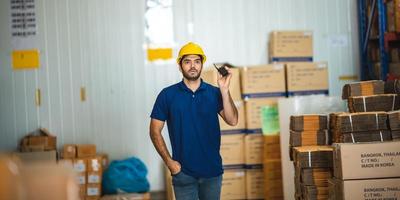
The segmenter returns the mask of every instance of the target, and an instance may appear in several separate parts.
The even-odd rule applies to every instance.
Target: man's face
[[[180,68],[180,70],[185,78],[188,80],[193,81],[197,80],[200,77],[202,69],[202,60],[201,56],[197,55],[188,55],[183,57]]]

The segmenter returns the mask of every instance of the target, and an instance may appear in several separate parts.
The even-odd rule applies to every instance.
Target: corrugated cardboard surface
[[[270,34],[269,53],[270,57],[313,57],[313,35],[311,31],[275,31]]]
[[[245,102],[246,122],[246,128],[254,130],[255,129],[262,129],[262,121],[261,110],[263,106],[270,106],[277,105],[277,99],[275,98],[255,98],[253,99],[247,99]]]
[[[328,90],[329,88],[328,67],[327,63],[323,62],[313,62],[315,63],[307,62],[296,62],[292,63],[286,63],[286,74],[287,88],[288,92],[309,91]]]
[[[334,171],[335,177],[345,180],[352,179],[384,178],[387,177],[400,177],[400,141],[392,142],[352,144],[346,143],[335,144],[334,159]]]
[[[230,91],[231,96],[234,101],[240,101],[241,99],[241,93],[240,76],[240,72],[239,68],[230,68],[232,71],[232,77],[230,81],[229,91]],[[218,87],[218,82],[217,84],[218,76],[218,71],[213,67],[211,67],[206,69],[202,72],[201,76],[204,81],[216,87]]]
[[[264,199],[264,190],[265,192],[264,183],[264,176],[263,169],[248,169],[245,171],[246,175],[246,199]]]
[[[57,156],[57,152],[55,151],[43,151],[39,152],[17,152],[13,154],[18,157],[23,163],[32,163],[45,162],[56,163]]]
[[[285,96],[285,79],[284,64],[280,64],[275,64],[263,65],[251,66],[247,66],[241,69],[241,80],[242,90],[243,96],[250,96],[254,95],[263,96]]]
[[[96,145],[92,144],[80,144],[75,146],[77,146],[77,157],[80,158],[88,157],[92,156],[96,156]]]
[[[221,142],[220,153],[223,161],[223,165],[243,165],[245,161],[244,158],[244,138],[245,134],[230,134],[226,135],[222,135],[221,138]]]
[[[400,178],[391,178],[389,179],[376,179],[356,180],[336,181],[335,189],[339,191],[335,192],[336,197],[341,200],[376,199],[389,199],[393,200],[396,199],[400,199]]]
[[[223,176],[222,186],[221,191],[221,200],[242,199],[246,199],[246,190],[245,183],[246,185],[245,173],[244,169],[237,169],[235,170],[225,170]]]
[[[245,164],[247,165],[251,165],[262,164],[263,162],[264,141],[264,136],[261,134],[247,134],[245,137],[245,152]]]

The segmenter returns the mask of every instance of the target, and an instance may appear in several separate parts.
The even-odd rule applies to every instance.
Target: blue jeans
[[[174,191],[176,200],[219,200],[221,191],[222,181],[222,175],[216,177],[208,178],[195,178],[186,174],[185,175],[182,171],[177,174],[172,176],[172,183],[174,187]]]

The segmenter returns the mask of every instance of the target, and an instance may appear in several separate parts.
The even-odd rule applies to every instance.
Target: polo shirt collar
[[[179,84],[179,86],[180,88],[189,92],[193,92],[190,88],[187,87],[183,80],[182,78],[182,80]],[[206,85],[203,80],[202,78],[201,81],[199,88],[194,92],[197,92],[202,90],[205,90],[206,89]]]

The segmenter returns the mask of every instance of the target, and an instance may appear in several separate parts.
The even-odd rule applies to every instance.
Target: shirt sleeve
[[[168,113],[168,108],[167,104],[165,90],[161,91],[157,97],[157,98],[153,107],[152,112],[150,116],[151,118],[156,119],[163,121],[164,121],[167,119]]]

